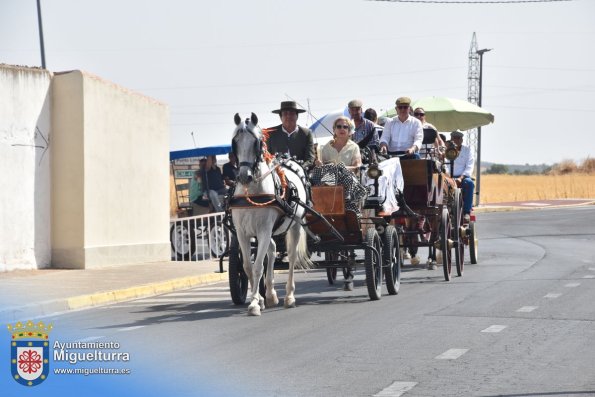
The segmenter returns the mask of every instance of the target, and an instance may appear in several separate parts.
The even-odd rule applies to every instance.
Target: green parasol
[[[488,111],[467,101],[445,97],[426,97],[415,101],[411,104],[413,109],[420,107],[423,108],[426,114],[426,121],[434,125],[440,131],[467,130],[486,125],[494,122],[494,115]],[[394,117],[396,113],[395,109],[389,109],[382,115],[388,117]]]

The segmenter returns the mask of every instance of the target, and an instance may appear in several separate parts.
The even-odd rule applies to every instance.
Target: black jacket
[[[299,160],[304,161],[303,167],[307,169],[313,167],[315,156],[313,137],[310,129],[298,126],[298,130],[290,135],[283,131],[281,125],[280,125],[273,128],[266,143],[269,152],[274,154],[277,153],[289,153],[292,157],[294,156]]]

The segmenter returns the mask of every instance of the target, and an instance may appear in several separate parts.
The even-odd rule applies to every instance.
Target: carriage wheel
[[[335,283],[337,276],[337,268],[335,267],[327,267],[326,270],[327,278],[329,285],[333,285]],[[335,253],[329,252],[325,252],[325,260],[328,261],[335,260],[336,258],[337,257]]]
[[[217,258],[221,257],[222,255],[226,253],[229,247],[228,234],[224,227],[220,222],[215,222],[217,223],[211,225],[209,232],[209,244],[211,255]]]
[[[461,226],[463,223],[463,203],[461,190],[457,188],[454,195],[453,212],[453,222],[452,226],[453,230],[453,237],[455,252],[455,261],[457,273],[459,277],[463,275],[464,261],[464,242],[461,233]]]
[[[266,291],[266,277],[268,266],[268,254],[266,254],[263,260],[263,273],[261,279],[260,277],[259,286],[259,294],[263,297],[265,297]],[[250,259],[254,259],[256,254],[256,249],[252,249],[253,253]]]
[[[230,243],[228,273],[229,273],[229,284],[231,297],[234,304],[239,305],[244,304],[246,300],[248,287],[248,278],[243,268],[243,258],[236,235],[233,235]]]
[[[231,242],[229,262],[229,278],[230,292],[232,296],[232,301],[237,305],[244,304],[247,296],[247,292],[249,285],[248,277],[243,268],[243,257],[236,238],[234,235]],[[264,297],[266,292],[266,274],[268,266],[268,254],[264,258],[263,263],[264,267],[262,276],[259,282],[259,294]],[[253,263],[256,256],[256,248],[251,242],[251,250],[250,259]],[[234,246],[234,240],[235,242],[235,249]]]
[[[451,236],[451,229],[450,220],[447,207],[443,207],[442,211],[440,227],[440,248],[442,252],[442,262],[445,280],[450,282],[451,274],[451,264],[452,266],[451,250],[447,247],[449,247],[448,241]]]
[[[468,228],[469,236],[469,248],[470,260],[472,264],[477,264],[478,250],[478,244],[477,233],[475,225],[475,221],[474,223],[473,221],[469,223],[469,230]]]
[[[337,268],[333,267],[334,268],[327,268],[326,270],[327,278],[329,285],[333,285],[335,283],[337,275]]]
[[[196,244],[195,233],[195,221],[181,221],[174,223],[170,229],[170,239],[171,247],[177,260],[190,260],[195,249]]]
[[[368,228],[366,234],[366,242],[368,246],[375,248],[378,254],[369,249],[365,249],[365,258],[366,280],[368,292],[371,300],[379,300],[381,297],[382,275],[382,245],[377,231],[373,228]]]
[[[383,242],[383,266],[386,284],[389,295],[395,295],[398,293],[400,286],[401,270],[402,256],[400,248],[398,235],[394,226],[390,225],[386,228],[382,238]]]

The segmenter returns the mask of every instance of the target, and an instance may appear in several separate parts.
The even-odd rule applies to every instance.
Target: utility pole
[[[476,179],[477,192],[476,201],[476,206],[480,205],[480,184],[481,170],[480,166],[481,162],[481,126],[477,128],[477,161],[478,167]],[[478,106],[481,107],[482,105],[482,77],[483,55],[486,52],[491,51],[491,49],[483,49],[477,51],[479,58],[480,71],[479,76],[479,95]]]
[[[42,21],[41,11],[40,0],[37,0],[38,25],[40,41],[41,59],[42,69],[46,69],[45,53],[44,44]]]
[[[476,35],[474,31],[471,44],[469,51],[468,92],[468,101],[480,107],[482,106],[482,59],[485,52],[491,51],[491,49],[486,49],[478,50]],[[474,202],[477,207],[480,203],[481,165],[481,126],[468,131],[467,140],[470,149],[474,151],[476,160],[476,187],[475,191],[476,197]]]

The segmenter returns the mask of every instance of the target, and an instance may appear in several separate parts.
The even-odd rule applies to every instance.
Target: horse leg
[[[266,307],[272,307],[278,305],[279,301],[277,294],[274,288],[274,268],[276,249],[276,245],[273,239],[271,239],[267,252],[268,258],[266,282]]]
[[[250,286],[251,290],[251,299],[248,308],[248,315],[255,316],[261,316],[261,310],[264,309],[264,299],[259,292],[259,284],[263,274],[264,265],[263,264],[264,258],[266,254],[270,239],[270,235],[268,239],[258,239],[258,246],[255,260],[252,269],[252,281]]]
[[[296,307],[294,293],[295,289],[294,274],[294,266],[298,259],[298,248],[300,236],[300,230],[301,226],[298,224],[294,224],[287,233],[286,238],[286,245],[288,253],[288,263],[289,261],[288,277],[286,287],[286,295],[284,299],[284,308],[292,308]]]

